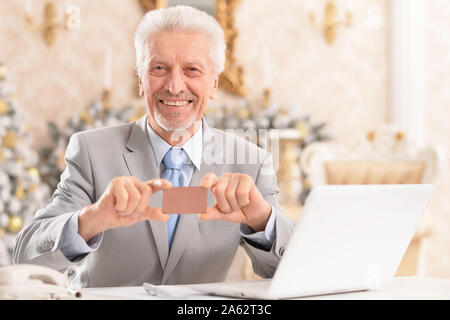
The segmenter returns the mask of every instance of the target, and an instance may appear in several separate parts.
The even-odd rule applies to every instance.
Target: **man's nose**
[[[166,89],[171,93],[175,95],[180,93],[186,90],[186,86],[183,75],[179,72],[174,70],[170,75],[168,81],[166,85]]]

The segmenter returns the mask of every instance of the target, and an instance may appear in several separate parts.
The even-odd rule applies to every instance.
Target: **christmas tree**
[[[31,136],[26,122],[18,111],[16,98],[11,87],[7,81],[7,67],[0,58],[0,266],[10,264],[12,251],[16,234],[32,219],[36,211],[47,203],[49,199],[49,188],[41,182],[40,173],[37,168],[39,159],[37,152],[31,148]]]
[[[56,189],[58,183],[61,175],[65,168],[64,155],[71,136],[75,133],[90,129],[105,127],[136,120],[145,114],[145,107],[135,108],[131,106],[126,106],[120,109],[109,106],[108,92],[104,92],[103,98],[90,104],[87,108],[78,114],[71,117],[64,128],[60,129],[54,122],[48,122],[48,132],[52,141],[52,145],[40,150],[41,165],[39,167],[43,180],[50,188],[52,192]]]
[[[293,130],[298,133],[294,135],[295,145],[300,154],[309,144],[332,139],[333,137],[323,132],[326,125],[326,122],[312,123],[309,115],[300,113],[298,105],[282,106],[269,100],[266,106],[252,106],[244,97],[237,101],[235,105],[228,105],[216,106],[208,109],[205,115],[208,124],[222,130],[231,129],[241,129],[245,130],[252,129],[256,131],[261,130],[279,130],[280,132],[286,130]],[[307,174],[300,168],[301,191],[299,195],[299,202],[304,204],[311,189]],[[258,145],[264,149],[267,147],[258,141]],[[289,172],[289,180],[292,180],[291,172]],[[236,135],[243,131],[235,131]],[[253,110],[258,110],[258,112],[253,112]],[[298,160],[293,159],[294,163]]]

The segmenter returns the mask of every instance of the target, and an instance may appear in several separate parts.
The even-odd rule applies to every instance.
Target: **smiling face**
[[[182,129],[187,129],[194,133],[194,123],[200,120],[207,106],[209,99],[213,99],[218,86],[218,77],[213,70],[213,64],[210,58],[210,51],[209,42],[206,36],[201,34],[173,32],[163,32],[150,35],[149,39],[150,59],[147,71],[140,81],[140,94],[144,96],[147,105],[150,125],[159,135],[166,135],[170,132]]]

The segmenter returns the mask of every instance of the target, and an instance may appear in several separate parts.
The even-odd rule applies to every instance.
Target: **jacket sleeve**
[[[66,167],[62,175],[56,190],[53,195],[52,202],[44,208],[37,211],[33,220],[23,228],[16,238],[15,247],[13,253],[13,263],[26,263],[37,264],[47,266],[60,271],[63,271],[73,263],[65,257],[61,250],[61,240],[64,227],[73,215],[77,213],[87,205],[92,203],[95,198],[93,183],[93,177],[87,147],[82,135],[78,133],[72,136],[66,149],[65,158]],[[84,259],[77,260],[78,263]]]
[[[255,184],[267,202],[271,204],[276,213],[275,228],[275,239],[270,250],[266,250],[248,241],[243,237],[243,246],[251,260],[254,272],[264,278],[269,278],[273,276],[285,249],[293,232],[295,225],[291,219],[285,215],[282,208],[278,202],[279,191],[277,185],[276,176],[273,167],[271,155],[267,153],[262,162]]]

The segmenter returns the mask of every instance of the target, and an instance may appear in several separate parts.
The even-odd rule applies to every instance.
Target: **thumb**
[[[213,220],[222,219],[224,215],[218,208],[217,205],[215,205],[212,207],[207,208],[206,212],[204,213],[200,213],[199,215],[199,219],[203,221],[208,221]]]
[[[165,214],[161,211],[161,209],[149,206],[148,206],[140,216],[140,220],[153,220],[162,222],[166,222],[169,220],[170,216],[171,215]]]
[[[211,189],[217,182],[218,178],[214,173],[210,172],[211,173],[207,173],[201,180],[200,185],[205,188]]]
[[[152,191],[152,193],[154,193],[161,190],[167,189],[172,187],[172,185],[167,179],[163,179],[155,178],[156,179],[152,179],[145,182],[145,184],[151,187]]]

